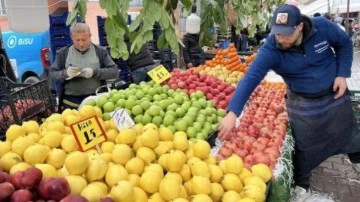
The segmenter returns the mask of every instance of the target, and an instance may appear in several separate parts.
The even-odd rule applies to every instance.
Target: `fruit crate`
[[[36,83],[32,84],[15,83],[5,77],[0,77],[0,138],[5,138],[3,137],[10,125],[15,124],[20,124],[24,121],[29,120],[35,120],[41,122],[42,118],[45,118],[55,112],[54,102],[47,79],[45,79]]]
[[[354,114],[356,120],[359,128],[360,128],[360,91],[350,91],[351,94],[350,97],[352,105],[352,107]]]

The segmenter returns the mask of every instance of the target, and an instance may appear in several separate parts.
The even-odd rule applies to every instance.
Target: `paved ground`
[[[338,155],[330,158],[324,162],[317,168],[312,172],[311,187],[312,190],[319,192],[320,195],[330,196],[333,199],[327,201],[346,202],[360,202],[360,173],[357,173],[352,167],[348,159],[345,155]],[[352,86],[349,86],[350,90],[360,90],[360,49],[355,49],[354,54],[355,52],[354,59],[352,70],[353,70],[352,78],[347,82]],[[318,202],[321,200],[311,200],[314,202]]]

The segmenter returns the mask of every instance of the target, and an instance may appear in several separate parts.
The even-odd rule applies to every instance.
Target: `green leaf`
[[[163,32],[158,38],[157,42],[155,43],[157,43],[157,47],[159,48],[163,48],[166,44],[167,46],[167,42],[165,38],[165,34]]]
[[[85,21],[85,17],[87,12],[87,0],[80,0],[79,5],[79,13],[82,20],[83,21]]]
[[[191,9],[192,3],[192,1],[190,0],[180,0],[181,2],[187,10]]]
[[[169,0],[170,4],[169,2],[170,5],[170,7],[172,10],[176,10],[178,4],[178,0]]]
[[[140,18],[136,17],[136,19],[132,21],[130,25],[129,26],[129,32],[133,32],[134,31],[138,28],[140,24],[142,19],[139,17]]]
[[[169,26],[169,19],[167,13],[163,11],[162,13],[161,11],[161,17],[160,22],[159,22],[161,26],[163,29],[167,29]]]

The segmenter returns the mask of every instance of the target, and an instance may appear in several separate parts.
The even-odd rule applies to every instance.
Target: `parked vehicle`
[[[49,30],[41,32],[35,33],[23,33],[10,31],[6,31],[2,32],[2,38],[5,49],[18,82],[27,83],[35,83],[46,77],[48,69],[50,68],[51,64],[50,37]]]

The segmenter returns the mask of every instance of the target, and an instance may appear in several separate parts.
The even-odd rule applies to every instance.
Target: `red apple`
[[[6,201],[4,200],[8,198],[15,192],[15,188],[14,185],[9,182],[2,182],[4,183],[0,183],[0,201]]]
[[[18,189],[20,190],[16,190],[11,196],[10,201],[13,202],[23,202],[27,201],[25,202],[32,201],[33,199],[33,194],[27,189]]]

